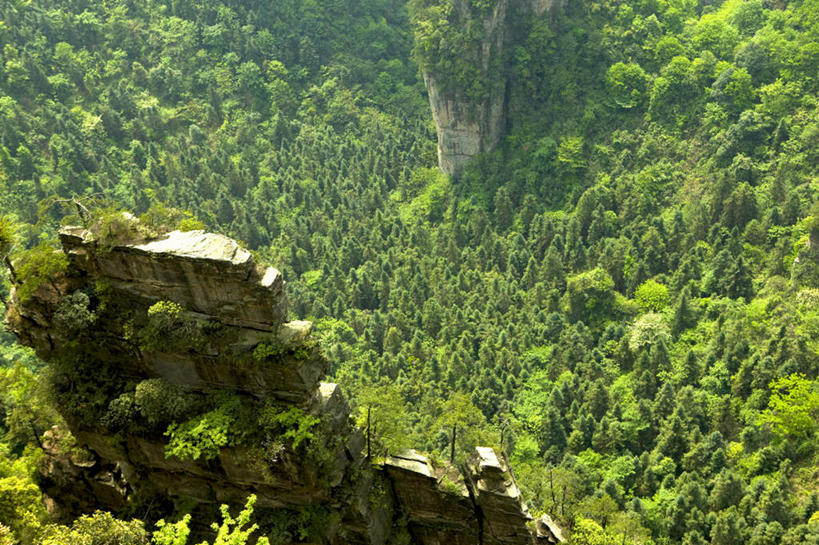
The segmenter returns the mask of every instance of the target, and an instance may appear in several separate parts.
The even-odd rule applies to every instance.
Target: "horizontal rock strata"
[[[325,543],[382,544],[405,530],[418,545],[501,544],[554,542],[554,532],[540,520],[535,530],[508,468],[491,449],[479,449],[464,468],[434,467],[427,458],[414,451],[388,457],[382,467],[366,461],[363,434],[351,424],[349,407],[338,385],[321,382],[328,365],[306,321],[287,322],[287,302],[281,273],[256,263],[253,256],[227,237],[198,231],[169,233],[152,239],[118,242],[77,226],[61,230],[62,251],[69,257],[69,268],[40,285],[24,303],[13,290],[5,325],[52,366],[52,389],[75,440],[89,451],[86,459],[69,458],[50,447],[45,490],[51,510],[65,518],[99,507],[121,513],[137,497],[153,496],[151,505],[192,506],[240,505],[254,493],[260,515],[319,509],[328,521],[319,539]]]

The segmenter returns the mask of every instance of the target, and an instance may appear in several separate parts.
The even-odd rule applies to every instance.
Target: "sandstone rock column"
[[[467,59],[459,59],[471,65],[470,76],[480,80],[477,85],[481,90],[480,94],[475,92],[473,86],[476,82],[468,81],[465,88],[455,82],[464,77],[464,73],[452,73],[441,70],[434,62],[428,63],[424,73],[424,79],[437,132],[439,166],[444,173],[457,176],[470,159],[480,153],[491,151],[499,141],[505,129],[506,80],[504,75],[502,58],[507,24],[508,0],[498,0],[493,9],[480,20],[475,19],[480,16],[470,6],[470,0],[455,0],[452,4],[452,24],[462,31],[464,40],[470,40],[470,51]],[[480,38],[472,39],[476,29],[480,29]],[[456,63],[451,70],[456,72],[463,67]]]

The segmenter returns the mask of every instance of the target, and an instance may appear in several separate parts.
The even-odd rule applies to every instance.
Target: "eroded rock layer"
[[[490,14],[476,25],[482,30],[482,37],[476,45],[472,61],[482,80],[488,82],[485,93],[479,97],[470,96],[466,89],[462,89],[455,85],[443,83],[455,79],[455,75],[425,71],[423,75],[437,132],[439,168],[447,174],[458,175],[469,160],[477,154],[491,151],[499,141],[505,129],[505,112],[506,88],[502,70],[498,70],[502,58],[508,8],[508,0],[499,0]],[[473,16],[468,0],[456,0],[454,11],[460,14],[458,24],[466,28],[476,23],[471,20]]]
[[[557,541],[547,524],[532,525],[508,466],[490,449],[479,449],[465,468],[437,467],[414,451],[389,457],[381,467],[364,459],[364,436],[351,423],[349,408],[338,384],[321,383],[327,364],[311,334],[310,322],[288,322],[284,282],[278,270],[257,264],[251,254],[226,237],[199,231],[169,233],[161,236],[120,242],[91,230],[72,227],[61,230],[62,251],[68,258],[68,267],[40,284],[24,301],[13,291],[6,316],[6,326],[51,365],[51,388],[75,440],[89,451],[86,457],[66,457],[49,445],[50,463],[46,465],[47,505],[64,519],[98,507],[120,512],[138,499],[193,509],[226,503],[237,506],[255,493],[259,515],[311,526],[309,539],[325,543],[384,544],[407,535],[417,544],[507,544]]]

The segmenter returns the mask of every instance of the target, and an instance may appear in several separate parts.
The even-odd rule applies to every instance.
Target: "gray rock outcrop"
[[[466,54],[439,64],[437,56],[448,55],[452,43],[442,43],[436,53],[425,58],[423,74],[438,139],[438,160],[440,169],[446,174],[458,176],[469,161],[478,154],[492,151],[503,137],[507,127],[507,107],[510,85],[507,74],[508,54],[522,38],[511,34],[527,26],[514,18],[530,20],[547,15],[552,16],[564,7],[564,0],[528,0],[516,4],[510,0],[495,0],[491,9],[477,8],[472,0],[444,0],[447,23],[459,31],[458,41],[469,44]],[[432,19],[425,23],[434,25],[441,23]]]
[[[478,99],[469,97],[467,90],[443,83],[453,75],[427,71],[423,74],[437,133],[439,166],[444,173],[457,176],[469,160],[477,154],[491,151],[504,133],[506,120],[505,115],[506,87],[500,60],[503,50],[509,0],[499,0],[489,16],[479,23],[483,36],[476,45],[472,62],[478,70],[479,77],[487,84],[485,96]],[[455,10],[460,14],[459,23],[465,27],[473,24],[471,11],[466,0],[455,0]]]
[[[251,493],[257,495],[257,510],[260,514],[323,512],[328,520],[317,540],[330,544],[384,544],[401,532],[408,532],[411,542],[423,545],[555,543],[552,532],[535,529],[507,465],[490,449],[480,448],[464,468],[437,467],[416,451],[390,456],[381,467],[365,459],[364,435],[351,423],[349,407],[338,385],[321,382],[328,365],[306,321],[288,321],[284,279],[277,270],[257,264],[251,254],[226,237],[202,232],[173,232],[143,240],[118,241],[88,229],[69,227],[59,233],[70,266],[40,285],[24,302],[13,289],[6,314],[5,325],[52,366],[54,396],[76,442],[88,450],[87,458],[66,457],[49,441],[44,479],[48,507],[65,519],[96,508],[120,511],[137,495],[154,497],[157,505],[193,505],[206,511],[222,503],[241,505]],[[185,443],[173,444],[173,434],[192,422],[199,428]],[[216,426],[218,434],[211,438],[208,426]]]

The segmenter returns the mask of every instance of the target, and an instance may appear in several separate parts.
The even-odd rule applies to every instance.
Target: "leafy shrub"
[[[258,363],[271,362],[278,361],[286,351],[284,347],[280,344],[275,342],[264,342],[257,345],[253,353],[253,359]]]
[[[600,267],[572,276],[567,279],[567,288],[564,300],[567,312],[574,320],[581,320],[585,323],[597,323],[611,311],[615,298],[614,283],[610,275]]]
[[[0,522],[9,525],[11,531],[19,537],[22,537],[28,525],[27,519],[33,515],[36,517],[44,515],[44,510],[42,504],[41,493],[38,487],[27,479],[17,474],[0,478]]]
[[[186,231],[205,229],[204,223],[199,220],[190,212],[166,206],[160,203],[154,203],[150,209],[139,217],[140,223],[151,230],[156,235],[175,230]]]
[[[819,425],[819,381],[811,381],[802,374],[792,374],[769,383],[772,394],[767,408],[760,416],[760,424],[770,424],[776,435],[805,439],[813,435]]]
[[[652,279],[650,279],[639,286],[635,293],[635,298],[640,307],[645,311],[658,312],[664,309],[667,305],[670,297],[668,288],[663,284],[661,284]]]
[[[661,341],[668,341],[670,338],[670,332],[668,326],[661,315],[654,313],[647,313],[637,319],[632,327],[631,334],[629,341],[629,347],[633,352],[637,352],[642,349],[653,345]]]
[[[63,330],[69,333],[74,333],[85,329],[94,323],[97,317],[95,313],[89,309],[91,301],[87,294],[79,290],[61,300],[54,315],[55,324]]]
[[[70,527],[65,526],[49,525],[43,531],[43,535],[36,541],[37,545],[149,545],[148,535],[141,521],[137,520],[125,521],[115,518],[110,513],[99,511],[89,515],[85,515],[74,521]]]
[[[195,396],[183,388],[169,383],[162,379],[158,378],[141,381],[136,387],[134,401],[141,415],[152,425],[165,422],[178,421],[191,411],[196,402]]]
[[[606,76],[606,83],[608,91],[613,100],[621,107],[626,109],[633,108],[640,105],[644,100],[646,94],[647,84],[647,76],[644,70],[637,64],[632,63],[628,64],[619,62],[610,67]]]
[[[172,423],[164,434],[171,439],[166,447],[166,456],[173,456],[182,460],[189,459],[195,460],[201,458],[210,459],[217,456],[221,448],[233,443],[234,427],[237,420],[236,414],[240,404],[239,399],[234,395],[225,395],[215,409],[190,419],[181,424]]]
[[[182,314],[183,310],[180,305],[171,301],[159,301],[150,307],[147,312],[148,320],[145,326],[140,330],[139,335],[140,346],[145,350],[152,351],[161,351],[173,348],[191,347],[199,341],[199,332],[193,320],[187,318]]]
[[[127,426],[139,414],[139,409],[133,392],[127,392],[114,399],[109,403],[107,411],[101,420],[103,426],[113,429],[118,429]]]
[[[273,433],[284,439],[289,440],[291,448],[295,450],[304,442],[310,442],[314,437],[314,429],[320,422],[320,418],[309,414],[297,407],[291,407],[283,411],[269,404],[260,415],[259,422],[268,433]]]
[[[103,251],[110,251],[115,245],[127,244],[142,241],[155,235],[150,229],[142,224],[130,213],[114,208],[105,208],[94,213],[94,220],[88,229],[96,236],[98,247]]]
[[[47,242],[42,242],[34,248],[19,253],[16,257],[14,265],[17,276],[17,293],[21,302],[26,303],[38,288],[46,282],[53,282],[55,276],[67,270],[69,263],[66,255]]]

